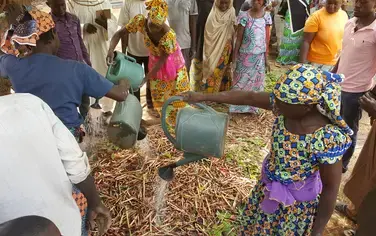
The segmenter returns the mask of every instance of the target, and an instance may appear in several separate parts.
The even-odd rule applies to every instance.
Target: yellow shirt
[[[313,13],[307,20],[305,25],[304,32],[312,33],[316,33],[316,34],[310,46],[307,59],[313,63],[328,65],[335,65],[337,61],[342,48],[342,41],[344,32],[344,28],[346,23],[348,19],[346,12],[341,9],[336,13],[330,14],[326,11],[325,6],[319,10]]]

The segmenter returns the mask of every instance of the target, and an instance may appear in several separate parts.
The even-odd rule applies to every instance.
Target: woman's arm
[[[307,61],[308,52],[311,44],[316,34],[317,33],[304,32],[304,38],[301,46],[300,53],[300,62],[302,63],[306,63]]]
[[[238,54],[243,38],[245,27],[239,24],[237,27],[236,37],[236,41],[234,49],[232,56],[232,62],[235,63],[236,63],[236,61]]]
[[[268,61],[269,49],[271,34],[271,30],[272,26],[270,25],[266,25],[266,53],[264,54],[265,56],[265,63],[266,71],[269,72],[270,70],[269,62]]]
[[[110,44],[107,56],[107,63],[110,64],[113,62],[114,55],[114,51],[121,38],[128,38],[129,33],[125,26],[123,28],[117,31],[112,38],[110,42]],[[126,48],[129,45],[124,45],[122,46]],[[128,41],[126,41],[126,44],[128,44]]]
[[[318,236],[322,235],[326,225],[328,222],[333,212],[335,205],[337,196],[339,189],[342,173],[342,161],[338,161],[337,163],[333,164],[320,164],[319,169],[323,187],[319,202],[317,214],[315,218],[312,236]]]
[[[237,105],[248,105],[268,110],[271,110],[270,98],[270,94],[265,92],[231,91],[222,92],[211,94],[205,94],[192,92],[188,92],[183,94],[182,95],[185,101],[192,103],[207,101]]]

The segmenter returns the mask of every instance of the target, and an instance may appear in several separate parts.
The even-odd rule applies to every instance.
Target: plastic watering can
[[[133,147],[136,143],[139,131],[142,118],[142,107],[138,99],[131,93],[129,93],[125,101],[121,102],[117,102],[107,130],[109,140],[115,145],[123,149],[128,149]]]
[[[115,50],[114,64],[109,65],[106,76],[107,79],[115,84],[121,79],[128,79],[131,85],[132,91],[138,91],[146,81],[144,81],[144,70],[142,66],[136,62],[136,59],[135,59]]]
[[[214,157],[221,158],[224,154],[225,144],[225,140],[229,121],[228,114],[218,112],[210,107],[200,103],[193,104],[201,109],[186,107],[179,110],[176,120],[175,133],[176,138],[173,137],[168,130],[166,122],[166,109],[173,101],[181,101],[183,97],[175,96],[167,100],[164,104],[162,110],[162,127],[165,134],[171,143],[179,150],[184,151],[184,158],[173,164],[159,168],[158,173],[161,178],[168,181],[172,180],[174,175],[173,169],[179,166],[185,165],[208,157]]]

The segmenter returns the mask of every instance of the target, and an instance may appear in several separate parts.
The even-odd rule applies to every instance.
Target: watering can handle
[[[115,63],[110,63],[108,66],[108,67],[105,78],[109,78],[110,72],[112,69],[112,65]]]
[[[172,96],[163,104],[162,111],[162,115],[161,122],[162,128],[166,136],[173,145],[176,146],[177,143],[176,140],[171,134],[168,130],[166,119],[167,114],[166,112],[169,105],[176,101],[183,101],[183,97],[181,96]],[[195,103],[194,105],[211,113],[216,114],[217,112],[212,108],[201,103]]]
[[[132,62],[137,63],[136,59],[127,55],[124,55],[125,59],[126,59]]]

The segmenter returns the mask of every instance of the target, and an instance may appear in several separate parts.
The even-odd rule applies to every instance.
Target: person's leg
[[[134,58],[138,64],[142,65],[143,63],[144,69],[148,67],[148,66],[149,65],[145,64],[145,57],[141,57],[135,56],[129,53],[127,53],[128,55],[129,56]],[[141,124],[140,127],[138,135],[137,140],[143,140],[147,135],[147,131],[145,127]],[[141,96],[141,87],[138,91],[134,92],[134,94],[139,101],[141,101],[140,94]],[[145,77],[147,73],[148,72],[145,72]]]
[[[375,235],[374,225],[376,216],[376,188],[373,189],[373,190],[368,193],[361,205],[358,213],[357,218],[358,228],[356,232],[356,236],[364,236]]]
[[[355,150],[357,139],[357,135],[359,127],[359,122],[362,116],[362,110],[359,103],[359,98],[365,93],[354,93],[342,92],[341,97],[341,114],[343,118],[345,121],[353,131],[354,133],[351,138],[352,138],[352,144],[349,149],[348,149],[344,155],[342,160],[343,162],[343,173],[347,172],[348,165]]]
[[[83,95],[81,104],[79,108],[79,111],[84,120],[85,120],[89,111],[90,107],[90,97],[86,95]]]
[[[143,62],[142,57],[140,57],[133,55],[129,53],[127,53],[127,55],[134,58],[138,64],[142,65]],[[141,101],[140,98],[140,90],[139,90],[137,91],[136,91],[133,93],[139,101]],[[145,65],[144,66],[145,68]]]
[[[147,81],[146,88],[146,98],[147,106],[149,109],[153,109],[154,108],[151,94],[150,85],[150,81]],[[149,57],[143,57],[142,59],[144,66],[145,75],[147,75],[149,71],[148,66],[149,61]]]
[[[186,68],[189,73],[191,65],[192,62],[190,58],[190,50],[189,48],[187,49],[181,49],[181,51],[183,55],[185,62]]]

